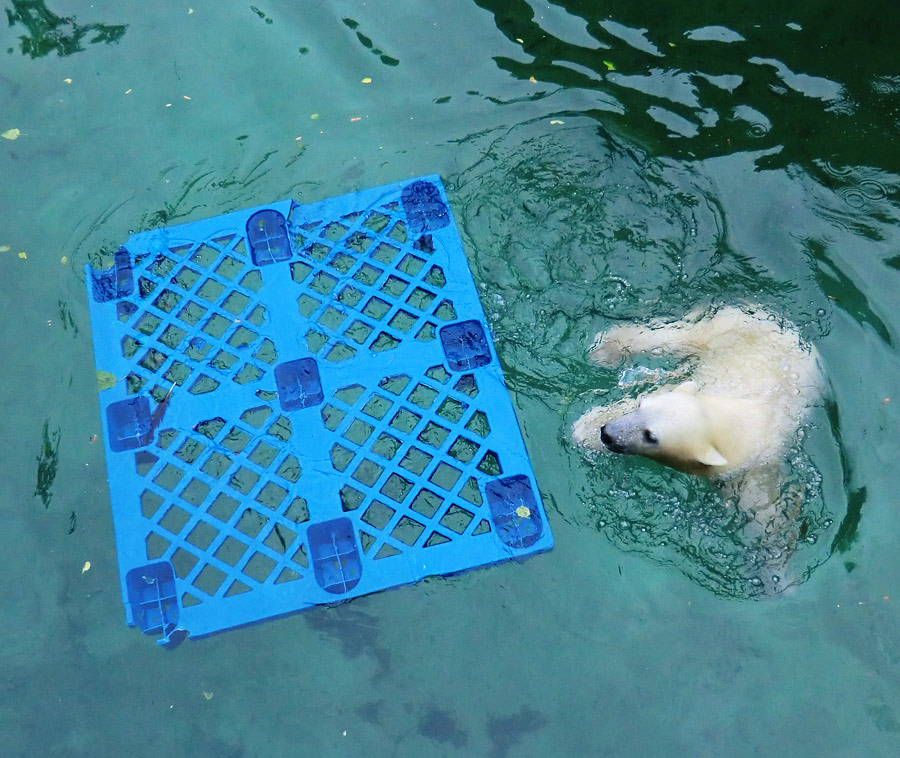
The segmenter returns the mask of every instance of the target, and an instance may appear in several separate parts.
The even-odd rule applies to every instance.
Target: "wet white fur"
[[[747,311],[727,306],[708,316],[695,312],[673,323],[620,324],[597,336],[588,356],[596,363],[610,368],[641,354],[667,355],[690,362],[691,381],[680,385],[663,385],[636,399],[628,399],[589,410],[573,425],[573,437],[579,445],[598,450],[604,449],[599,435],[604,423],[623,445],[622,452],[641,454],[688,473],[718,477],[756,471],[782,460],[786,447],[821,394],[822,378],[817,350],[802,339],[794,326],[760,309]],[[752,510],[760,506],[761,489],[771,493],[772,486],[762,486],[750,476],[743,488],[755,490],[752,498],[741,497],[742,505]],[[649,444],[643,430],[649,430],[657,443]]]

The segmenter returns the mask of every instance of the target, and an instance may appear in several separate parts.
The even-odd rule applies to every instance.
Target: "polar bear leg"
[[[632,355],[655,353],[680,358],[695,354],[700,346],[708,346],[723,335],[745,335],[762,331],[777,331],[776,327],[733,307],[719,309],[713,316],[704,318],[702,311],[696,310],[675,323],[653,322],[646,324],[631,323],[614,325],[606,331],[597,334],[589,351],[589,359],[604,367],[614,367]]]
[[[611,368],[616,366],[632,355],[648,354],[657,350],[669,355],[679,355],[681,351],[681,329],[675,326],[660,326],[656,327],[633,324],[618,324],[608,330],[597,334],[588,354],[589,359],[601,366]]]
[[[754,577],[755,586],[751,590],[767,595],[781,594],[795,583],[796,578],[790,575],[788,565],[796,550],[799,537],[795,523],[802,507],[803,497],[801,492],[782,493],[782,473],[778,465],[774,463],[759,469],[749,470],[743,476],[723,484],[727,494],[736,495],[738,506],[748,519],[743,528],[742,540],[748,549],[747,562]]]
[[[657,321],[649,324],[629,323],[614,325],[609,329],[596,335],[589,351],[589,359],[604,367],[613,367],[632,355],[655,353],[676,357],[684,357],[693,353],[697,343],[698,331],[702,330],[705,338],[734,328],[734,320],[730,318],[722,319],[718,313],[712,319],[701,319],[702,311],[693,311],[683,319],[673,323]],[[723,309],[730,312],[736,309]]]

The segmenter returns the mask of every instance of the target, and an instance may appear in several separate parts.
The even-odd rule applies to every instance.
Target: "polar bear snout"
[[[601,426],[600,434],[600,438],[603,445],[612,452],[619,453],[623,453],[627,452],[626,447],[616,440],[612,435],[608,429],[608,425]]]

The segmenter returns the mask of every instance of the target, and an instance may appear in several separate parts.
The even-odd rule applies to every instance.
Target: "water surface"
[[[0,42],[0,202],[6,461],[0,492],[4,598],[0,608],[0,750],[5,755],[353,755],[894,755],[900,743],[900,647],[896,444],[900,261],[898,225],[900,97],[894,5],[661,3],[593,2],[272,2],[256,5],[8,1]],[[107,260],[130,231],[191,220],[289,196],[310,201],[430,172],[443,175],[550,515],[557,546],[547,555],[320,609],[163,651],[124,625],[99,425],[83,266]],[[693,306],[757,302],[794,321],[824,356],[830,394],[791,460],[793,474],[808,487],[805,536],[791,563],[798,584],[788,596],[749,600],[727,513],[715,489],[644,461],[584,456],[568,439],[568,425],[588,404],[616,389],[617,375],[588,365],[584,353],[592,335],[617,320],[681,315]]]

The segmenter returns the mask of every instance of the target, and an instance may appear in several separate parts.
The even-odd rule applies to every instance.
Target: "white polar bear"
[[[683,362],[672,374],[691,377],[689,382],[661,386],[640,397],[589,410],[572,426],[575,442],[591,449],[644,455],[686,473],[719,478],[735,496],[757,535],[779,528],[773,522],[783,506],[781,502],[782,462],[788,444],[795,438],[808,410],[822,395],[822,374],[817,349],[802,339],[794,326],[761,309],[742,310],[735,307],[723,307],[708,315],[696,311],[673,323],[622,324],[598,334],[588,356],[601,366],[613,367],[638,354],[675,357]]]

